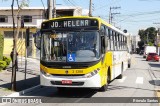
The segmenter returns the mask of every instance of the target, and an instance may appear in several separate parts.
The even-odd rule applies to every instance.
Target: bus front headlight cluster
[[[41,73],[46,76],[49,77],[51,75],[43,70],[41,70]]]
[[[84,75],[85,78],[89,78],[97,74],[100,70],[98,67],[97,69],[89,73]]]

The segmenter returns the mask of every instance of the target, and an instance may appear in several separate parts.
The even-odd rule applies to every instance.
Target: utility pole
[[[159,39],[160,31],[160,30],[159,26],[157,26],[157,30],[156,39],[156,51],[158,54],[159,56],[160,54]],[[155,22],[157,23],[152,23],[155,24],[160,25],[160,22]]]
[[[89,7],[89,15],[91,18],[92,14],[92,0],[90,0]]]
[[[149,41],[148,37],[149,33],[150,32],[147,32],[147,45]]]
[[[119,14],[121,13],[112,13],[112,9],[120,9],[122,7],[110,7],[109,16],[109,24],[112,24],[113,16],[114,15]]]
[[[56,18],[56,0],[53,0],[53,17]]]
[[[53,5],[53,0],[48,0],[49,13],[49,19],[52,19],[52,15]],[[56,0],[54,0],[54,1],[55,1]]]
[[[110,6],[109,15],[109,25],[111,22],[111,8]]]
[[[112,25],[113,21],[113,16],[121,13],[111,13],[111,21],[110,21]]]

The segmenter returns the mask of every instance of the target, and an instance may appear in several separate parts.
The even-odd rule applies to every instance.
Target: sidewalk
[[[27,59],[27,69],[26,80],[24,80],[25,78],[25,58],[23,57],[18,57],[18,70],[16,78],[17,84],[16,88],[17,87],[16,93],[17,92],[18,92],[29,88],[40,84],[39,72],[40,68],[40,61],[38,59],[28,58]],[[7,70],[2,70],[0,73],[0,96],[5,96],[13,93],[14,92],[10,90],[11,86],[11,82],[12,68],[11,69],[12,64],[12,62],[9,67],[9,68],[5,69]]]

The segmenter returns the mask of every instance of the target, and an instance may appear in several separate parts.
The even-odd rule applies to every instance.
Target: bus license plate
[[[62,80],[62,84],[72,84],[72,80]]]

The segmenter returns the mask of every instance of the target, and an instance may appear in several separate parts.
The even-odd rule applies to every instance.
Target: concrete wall
[[[26,29],[23,29],[23,33],[24,33],[23,35],[20,31],[19,36],[17,43],[17,51],[19,55],[25,56],[25,33]],[[3,53],[5,56],[9,56],[11,51],[13,47],[13,36],[12,34],[9,38],[7,37],[4,38],[4,49]],[[34,38],[32,37],[33,33],[35,33],[37,29],[38,28],[31,28],[30,31],[31,32],[30,35],[30,41],[32,42],[30,46],[30,49],[33,49],[32,52],[36,52],[35,48],[36,50],[34,43]],[[0,28],[1,33],[5,36],[8,36],[6,35],[5,35],[4,31],[10,31],[10,32],[14,29],[10,28]],[[35,57],[35,53],[31,53],[32,57]],[[22,31],[22,29],[19,30]]]

